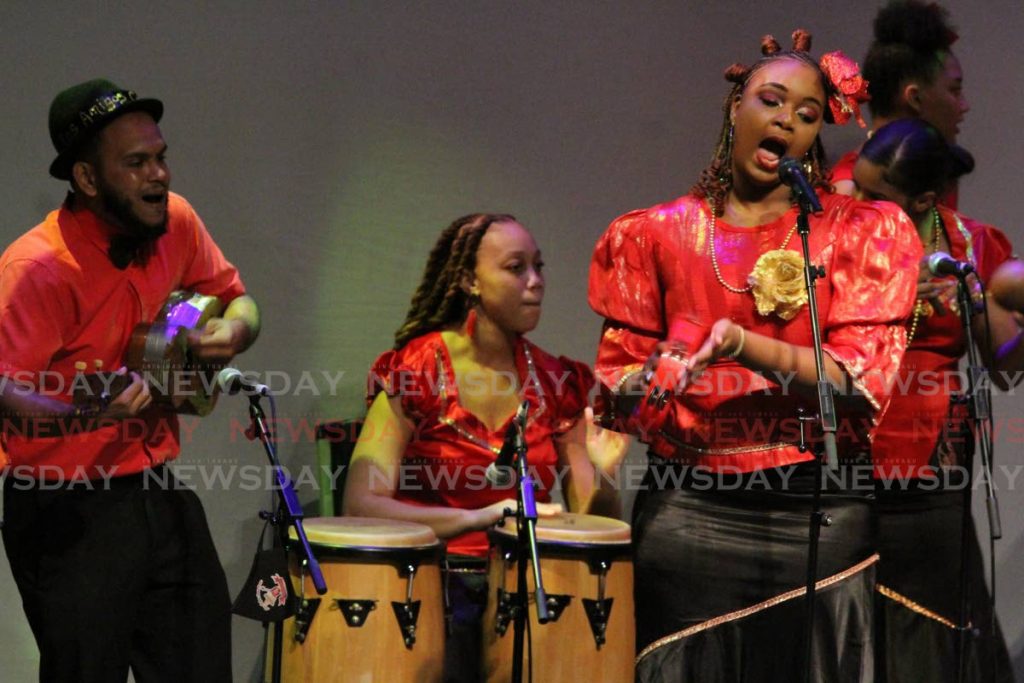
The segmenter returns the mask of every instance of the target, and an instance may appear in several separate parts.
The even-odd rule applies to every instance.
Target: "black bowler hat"
[[[140,110],[148,113],[158,122],[163,114],[163,105],[160,100],[149,98],[139,98],[134,91],[123,89],[106,79],[95,79],[68,88],[57,95],[50,106],[49,115],[49,134],[58,154],[48,170],[53,177],[64,180],[70,180],[72,167],[76,156],[84,144],[105,126],[122,114]]]

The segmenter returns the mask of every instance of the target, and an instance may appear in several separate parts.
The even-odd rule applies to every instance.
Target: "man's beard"
[[[165,211],[163,219],[155,225],[145,223],[138,217],[131,205],[131,201],[108,186],[102,179],[98,179],[97,184],[102,200],[104,210],[115,219],[125,235],[136,239],[140,242],[154,241],[167,231],[167,215]]]
[[[112,237],[108,252],[115,266],[121,269],[126,268],[133,260],[144,264],[152,253],[155,241],[167,231],[167,212],[158,224],[147,224],[140,219],[132,208],[130,200],[113,189],[101,178],[97,178],[97,185],[105,213],[115,220],[119,232]]]

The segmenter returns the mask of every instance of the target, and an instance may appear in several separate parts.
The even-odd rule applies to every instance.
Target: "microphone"
[[[527,413],[529,406],[529,402],[524,400],[517,410],[505,434],[500,451],[494,462],[488,465],[485,472],[486,479],[496,487],[504,488],[510,486],[514,480],[514,472],[512,468],[512,464],[516,449],[517,438],[524,430]]]
[[[791,187],[802,207],[809,212],[816,214],[822,213],[823,210],[817,195],[807,179],[798,161],[789,157],[784,157],[779,161],[778,174],[782,183]]]
[[[248,395],[270,396],[270,389],[265,385],[246,378],[244,374],[236,368],[230,367],[225,367],[217,374],[216,383],[223,393],[233,395],[242,392]]]
[[[945,276],[952,275],[958,277],[963,277],[970,273],[975,272],[974,268],[969,262],[955,260],[948,254],[944,252],[938,251],[929,256],[927,260],[928,269],[934,276]]]

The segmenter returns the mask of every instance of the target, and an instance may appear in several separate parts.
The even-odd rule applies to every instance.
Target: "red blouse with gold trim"
[[[369,376],[368,395],[370,402],[381,391],[400,398],[403,411],[416,427],[404,454],[395,499],[406,503],[467,509],[480,508],[516,495],[514,486],[496,487],[485,480],[485,468],[495,460],[512,416],[494,431],[461,405],[451,358],[439,331],[415,338],[398,351],[387,351],[376,360]],[[522,398],[529,402],[526,432],[528,463],[539,485],[538,500],[548,502],[553,484],[562,481],[554,439],[570,430],[581,416],[594,382],[589,366],[570,359],[552,356],[522,337],[516,344],[515,357]],[[473,531],[448,540],[448,552],[480,556],[487,555],[488,543],[485,531]]]
[[[589,296],[591,308],[606,318],[595,369],[604,391],[611,391],[640,367],[670,331],[692,351],[701,344],[715,320],[727,317],[751,331],[799,346],[812,346],[810,322],[805,304],[791,321],[758,313],[751,292],[732,293],[719,283],[710,258],[714,247],[722,279],[735,288],[744,287],[759,255],[781,247],[796,219],[795,207],[773,223],[747,228],[716,222],[714,246],[711,242],[711,215],[706,201],[688,195],[669,203],[629,213],[615,220],[597,243],[590,269]],[[809,242],[813,261],[827,270],[816,289],[825,350],[843,369],[874,409],[840,423],[839,439],[862,441],[873,416],[883,409],[904,350],[906,332],[903,325],[911,310],[922,247],[912,223],[894,204],[868,204],[840,195],[821,195],[824,215],[811,217]],[[790,379],[763,376],[724,358],[661,411],[643,401],[638,413],[612,426],[635,434],[660,456],[721,471],[750,471],[804,461],[812,456],[798,451],[798,406],[816,414],[816,399],[795,391]],[[799,235],[790,238],[786,249],[800,253]]]
[[[872,448],[876,476],[885,479],[935,475],[936,467],[955,464],[967,437],[960,433],[963,415],[954,414],[951,393],[962,389],[958,367],[959,361],[966,351],[966,343],[956,303],[956,289],[952,287],[943,298],[944,315],[929,305],[924,309],[928,312],[919,319],[914,336],[904,357],[888,410],[877,430]],[[996,228],[978,223],[940,206],[940,214],[953,258],[971,262],[985,283],[997,267],[1012,256],[1012,247],[1005,235]]]

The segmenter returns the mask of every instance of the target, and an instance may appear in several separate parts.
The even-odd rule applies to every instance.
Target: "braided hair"
[[[902,85],[909,81],[929,85],[933,83],[941,72],[952,45],[957,39],[957,35],[950,24],[947,11],[935,3],[926,4],[917,0],[897,0],[882,8],[876,16],[874,23],[874,39],[864,60],[863,75],[869,81],[870,107],[873,116],[891,117],[899,114]]]
[[[463,289],[464,277],[473,275],[476,265],[476,256],[481,241],[488,228],[495,223],[516,222],[515,217],[506,214],[475,213],[458,218],[443,231],[431,251],[421,282],[412,299],[405,321],[395,333],[395,350],[400,349],[414,337],[464,321],[472,305],[471,296]]]
[[[717,145],[709,165],[703,170],[699,179],[690,191],[695,196],[707,199],[719,217],[724,211],[725,198],[732,185],[732,131],[731,110],[733,103],[744,91],[752,76],[767,65],[783,59],[794,60],[811,67],[818,73],[827,99],[835,93],[835,87],[822,71],[820,65],[809,55],[812,39],[811,34],[799,28],[792,35],[793,47],[784,51],[774,37],[767,35],[761,39],[762,58],[752,66],[734,64],[725,70],[725,79],[734,84],[723,104],[723,121]],[[830,188],[827,177],[825,151],[819,135],[815,140],[804,161],[808,167],[808,179],[815,187]],[[826,105],[823,116],[828,123],[833,121],[831,111]]]

